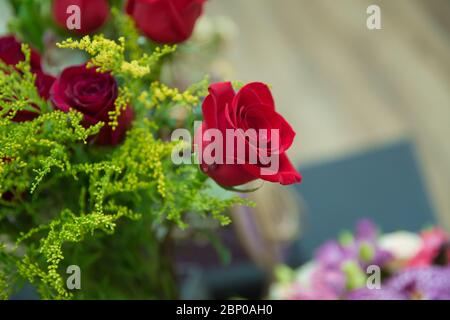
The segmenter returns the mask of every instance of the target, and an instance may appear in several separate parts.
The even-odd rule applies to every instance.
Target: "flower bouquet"
[[[29,282],[43,299],[152,298],[177,298],[177,286],[171,253],[173,229],[189,228],[191,219],[212,219],[225,226],[231,222],[226,210],[233,205],[253,205],[236,191],[251,191],[255,186],[242,186],[258,179],[288,185],[300,182],[301,178],[285,154],[293,142],[295,133],[286,120],[276,112],[271,92],[267,85],[258,82],[247,84],[224,82],[211,83],[207,77],[187,86],[175,77],[164,76],[185,48],[197,47],[188,41],[205,4],[204,0],[53,0],[9,1],[14,15],[10,22],[11,34],[0,38],[0,297],[8,298]]]
[[[272,299],[312,300],[320,299],[375,300],[399,300],[422,299],[431,300],[450,299],[450,238],[444,231],[438,228],[432,228],[425,230],[419,234],[404,231],[400,231],[386,234],[379,234],[374,224],[368,220],[363,220],[358,223],[355,233],[344,232],[338,240],[330,240],[316,250],[315,259],[296,270],[281,265],[277,270],[277,281],[271,286],[270,295]]]

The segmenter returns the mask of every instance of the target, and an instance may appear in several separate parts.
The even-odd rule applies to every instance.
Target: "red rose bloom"
[[[49,90],[55,79],[54,77],[43,72],[41,64],[41,56],[33,49],[31,49],[30,64],[31,70],[36,76],[36,85],[39,94],[42,98],[47,99],[49,98]],[[0,37],[0,60],[9,65],[15,65],[21,61],[25,60],[25,56],[21,50],[21,43],[13,36]],[[39,113],[26,110],[23,110],[18,112],[12,120],[17,122],[28,121],[37,117]]]
[[[118,86],[116,81],[110,73],[98,73],[95,68],[87,68],[86,65],[67,67],[60,75],[51,88],[51,99],[56,109],[67,112],[72,108],[84,114],[83,125],[87,127],[94,125],[101,121],[105,123],[95,139],[95,143],[103,145],[115,145],[121,142],[125,135],[126,130],[130,127],[133,116],[133,112],[130,106],[120,114],[117,127],[114,131],[108,124],[109,120],[108,112],[115,110],[114,104],[118,94]]]
[[[62,28],[67,30],[67,20],[74,14],[71,12],[67,12],[68,6],[75,5],[80,8],[80,29],[68,30],[83,35],[89,34],[99,29],[108,19],[110,10],[109,5],[107,0],[53,0],[53,16],[56,23]]]
[[[15,65],[26,59],[21,49],[21,44],[15,37],[10,35],[11,36],[6,36],[0,37],[0,58],[5,64],[10,65]],[[41,58],[39,54],[33,49],[31,49],[31,53],[30,60],[31,70],[34,72],[41,69]]]
[[[271,92],[265,84],[259,83],[251,83],[246,85],[236,94],[232,87],[231,82],[212,84],[209,89],[209,94],[203,102],[202,110],[204,119],[202,126],[196,133],[195,144],[201,144],[200,157],[200,167],[205,173],[219,184],[226,187],[237,186],[257,179],[261,179],[286,185],[301,182],[301,176],[292,165],[285,152],[293,143],[295,133],[287,121],[275,111],[275,105]],[[205,151],[211,143],[218,143],[213,139],[207,138],[209,131],[221,132],[222,141],[219,141],[219,145],[223,146],[223,153],[216,159],[221,159],[216,163],[206,163],[205,158]],[[278,165],[275,169],[271,169],[268,163],[261,161],[261,156],[275,157]],[[230,136],[229,132],[233,133],[234,149],[230,154],[227,148],[227,140]],[[257,161],[251,161],[250,151],[257,154]],[[240,143],[244,148],[244,153],[237,150]],[[243,133],[253,131],[258,134],[253,136]],[[277,136],[271,133],[278,132]],[[265,135],[259,134],[266,131]],[[230,159],[231,153],[234,158]]]
[[[38,90],[39,95],[46,100],[48,100],[50,95],[50,89],[52,85],[56,78],[54,76],[46,74],[42,70],[38,70],[34,72],[36,75],[36,81],[35,83]]]
[[[155,42],[169,44],[180,43],[186,41],[192,34],[196,21],[202,13],[205,0],[128,0],[126,7],[126,12],[133,17],[138,28],[149,38]]]

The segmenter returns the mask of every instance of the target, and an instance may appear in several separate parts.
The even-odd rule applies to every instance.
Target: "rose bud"
[[[107,0],[53,0],[53,16],[56,23],[62,28],[66,30],[72,31],[80,35],[86,35],[96,31],[105,24],[109,16],[110,8]],[[79,12],[71,10],[71,6],[78,6],[80,16],[78,21],[79,23],[78,27],[76,24],[77,19],[75,15]]]
[[[55,79],[54,77],[45,73],[42,69],[41,62],[41,58],[38,52],[31,48],[30,63],[31,70],[36,76],[36,82],[35,82],[39,95],[46,100],[49,98],[49,90]],[[13,36],[5,36],[0,38],[0,58],[6,65],[15,65],[26,59],[21,49],[21,43]],[[32,120],[38,116],[38,110],[37,106],[32,106],[37,109],[36,112],[25,110],[18,111],[16,115],[12,120],[18,122],[27,121]]]
[[[130,128],[133,117],[133,111],[131,107],[127,107],[126,110],[122,110],[118,120],[118,126],[114,129],[108,124],[110,120],[108,112],[115,110],[115,101],[118,95],[118,86],[114,77],[109,73],[98,73],[95,68],[89,68],[85,65],[78,66],[72,66],[64,69],[53,85],[50,92],[50,98],[55,108],[62,111],[67,112],[72,108],[82,113],[84,116],[82,124],[86,127],[94,125],[101,121],[105,123],[98,135],[94,138],[96,144],[105,145],[116,145],[122,141],[125,135],[126,131]]]
[[[205,0],[128,0],[126,7],[126,11],[134,20],[138,29],[149,38],[157,43],[172,44],[184,42],[191,36],[196,22],[202,13]]]
[[[201,127],[196,131],[195,143],[199,150],[200,169],[219,184],[225,187],[231,187],[244,184],[257,179],[288,185],[301,182],[301,177],[287,157],[286,152],[292,144],[295,136],[295,132],[286,120],[275,111],[275,104],[271,92],[265,84],[259,83],[251,83],[246,85],[236,94],[230,82],[212,84],[209,89],[209,94],[203,102],[202,111],[204,119]]]

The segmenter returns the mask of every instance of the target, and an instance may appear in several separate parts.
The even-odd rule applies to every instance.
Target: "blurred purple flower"
[[[382,267],[392,259],[392,255],[387,251],[380,248],[377,242],[378,231],[375,225],[369,220],[365,219],[358,222],[353,240],[349,243],[343,244],[340,242],[333,240],[327,242],[316,251],[315,258],[320,264],[327,268],[338,269],[340,270],[343,263],[350,260],[358,262],[364,270],[368,265],[375,264]],[[369,259],[364,259],[361,255],[361,249],[363,245],[371,252]]]
[[[343,295],[346,289],[346,275],[340,270],[328,269],[319,267],[311,274],[311,286],[314,290],[316,292],[320,293],[325,296],[329,298],[336,299]]]
[[[326,268],[335,269],[340,269],[342,263],[348,260],[354,259],[355,255],[352,248],[341,245],[338,241],[332,240],[327,242],[317,249],[315,256],[315,259],[322,265]]]
[[[355,238],[356,246],[359,252],[360,247],[362,243],[372,246],[374,251],[373,258],[369,261],[363,262],[362,265],[364,268],[371,264],[377,265],[381,267],[387,263],[393,258],[391,253],[385,250],[380,248],[378,244],[378,237],[379,233],[377,227],[373,222],[368,219],[363,219],[358,222],[356,227]]]
[[[412,297],[430,300],[450,300],[450,267],[434,266],[423,268],[414,268],[408,269],[400,273],[388,281],[387,286],[393,289],[407,294]]]
[[[378,236],[378,230],[376,226],[371,220],[367,219],[362,219],[360,220],[359,220],[356,227],[355,238],[358,241],[365,241],[374,242],[377,240]]]
[[[350,292],[347,296],[347,300],[408,300],[408,295],[404,294],[393,289],[386,288],[382,289],[376,289],[360,288]]]
[[[354,300],[396,300],[413,299],[436,300],[450,300],[450,267],[431,266],[424,268],[416,268],[408,269],[397,274],[384,284],[382,289],[373,289],[363,288],[352,291],[347,295],[347,299]]]
[[[375,245],[375,252],[374,257],[371,262],[370,264],[377,265],[381,267],[382,267],[388,263],[393,259],[393,257],[392,253],[381,248],[377,245],[376,247]],[[367,268],[367,263],[366,266]]]
[[[340,298],[344,295],[346,288],[346,278],[344,273],[340,271],[331,269],[325,269],[316,265],[314,271],[309,275],[311,280],[309,284],[303,284],[299,282],[295,282],[291,285],[285,288],[285,294],[284,298],[291,300],[335,300]]]

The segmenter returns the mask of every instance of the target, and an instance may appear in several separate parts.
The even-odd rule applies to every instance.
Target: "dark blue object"
[[[366,217],[372,220],[385,232],[400,230],[417,231],[429,224],[436,223],[428,198],[412,146],[407,140],[339,160],[321,164],[302,169],[303,183],[295,187],[304,199],[306,204],[306,212],[303,216],[303,229],[301,237],[294,247],[291,256],[293,265],[299,264],[311,258],[315,249],[330,238],[336,238],[341,231],[352,229],[359,219]]]

